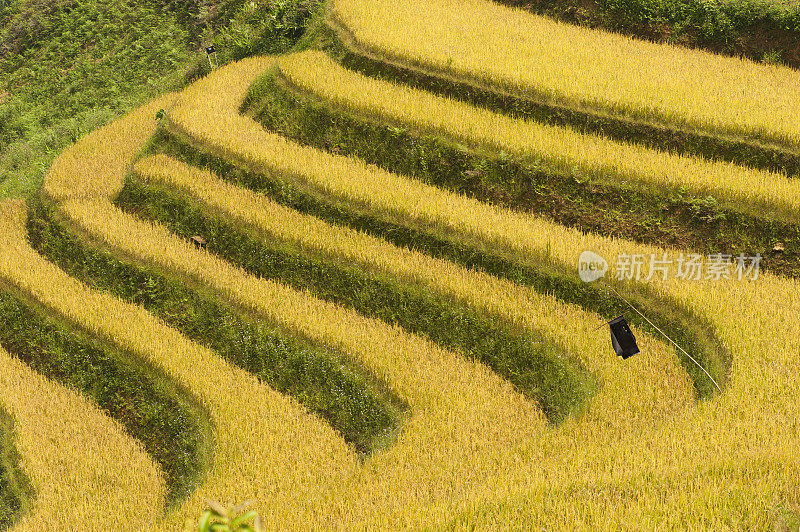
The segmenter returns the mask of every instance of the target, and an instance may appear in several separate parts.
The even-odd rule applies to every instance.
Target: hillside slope
[[[270,528],[291,530],[512,529],[596,530],[685,529],[785,530],[797,527],[800,510],[800,373],[799,130],[793,120],[795,101],[769,88],[800,86],[796,71],[564,26],[484,0],[444,0],[330,0],[301,46],[311,50],[234,61],[82,137],[54,160],[40,189],[27,200],[0,201],[0,347],[53,383],[74,387],[121,425],[164,476],[164,503],[142,515],[151,530],[175,531],[214,500],[227,507],[247,500]],[[301,34],[270,18],[286,40],[236,39],[238,29],[219,34],[230,58],[288,44]],[[610,347],[608,321],[625,314],[641,351],[622,359]],[[701,106],[650,78],[647,98],[637,91],[655,64],[670,64],[678,87],[692,81]],[[604,64],[589,72],[579,68],[606,51]],[[760,88],[759,99],[742,101],[743,88]]]
[[[0,3],[0,197],[26,196],[38,186],[54,157],[65,147],[87,133],[164,92],[177,89],[210,69],[203,47],[214,43],[218,51],[214,61],[222,63],[256,53],[285,52],[302,34],[306,21],[315,4],[314,0],[295,0],[279,5],[262,0],[253,3],[240,0],[149,0],[142,2],[83,0],[12,0]]]

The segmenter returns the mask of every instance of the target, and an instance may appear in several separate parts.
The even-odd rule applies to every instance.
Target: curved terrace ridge
[[[725,527],[765,528],[797,507],[798,463],[791,450],[800,446],[795,425],[800,343],[795,317],[800,305],[800,282],[764,273],[757,280],[661,279],[582,286],[574,269],[580,252],[587,249],[608,258],[622,254],[659,255],[673,250],[577,231],[546,220],[482,202],[345,157],[302,146],[267,131],[239,111],[253,81],[275,62],[273,58],[254,58],[219,69],[180,93],[156,102],[91,135],[56,161],[43,190],[74,230],[103,243],[116,256],[158,265],[160,270],[223,296],[319,343],[336,346],[388,384],[411,407],[411,415],[393,445],[364,462],[331,427],[297,403],[205,347],[190,341],[142,308],[90,288],[42,258],[26,241],[24,211],[4,205],[0,241],[0,279],[55,314],[138,356],[195,397],[208,412],[215,431],[214,460],[198,488],[153,528],[172,531],[200,512],[208,498],[227,503],[251,498],[265,521],[295,529],[348,528],[433,528],[506,525],[521,528],[535,524],[566,529],[578,522],[598,528],[631,525]],[[525,316],[539,312],[564,328],[565,347],[604,382],[581,416],[570,417],[557,427],[548,424],[541,411],[492,370],[397,327],[245,271],[176,236],[167,228],[116,208],[131,161],[155,131],[154,114],[165,109],[164,127],[197,158],[212,162],[232,181],[244,177],[260,191],[279,191],[320,219],[324,229],[357,239],[354,251],[387,244],[345,231],[347,219],[383,227],[429,242],[443,242],[462,252],[476,252],[554,281],[547,296],[525,287],[525,276],[504,279],[453,267],[453,279],[470,282],[474,303],[483,289],[504,297],[492,311],[514,318],[523,329]],[[603,319],[563,297],[571,291],[614,288],[641,304],[707,320],[709,342],[725,348],[718,372],[728,377],[724,391],[709,401],[693,401],[692,384],[674,352],[634,325],[643,352],[623,364],[609,352],[606,337],[595,330]],[[205,181],[209,188],[250,203],[261,216],[272,204],[218,181]],[[420,25],[418,5],[408,0],[391,17],[406,17],[404,27],[386,26],[391,38]],[[180,194],[178,168],[171,160],[160,184]],[[718,128],[782,127],[780,121],[741,125],[723,113]],[[464,7],[464,25],[493,7],[476,0]],[[355,32],[377,33],[369,16],[347,21]],[[444,270],[451,255],[419,256],[419,267],[436,264]],[[245,215],[217,207],[216,214],[230,222]],[[452,63],[472,60],[468,42]],[[344,243],[328,250],[350,260]],[[490,33],[511,22],[487,20]],[[704,115],[702,107],[681,118],[689,122]],[[336,9],[361,9],[336,0]],[[302,246],[322,249],[320,239]],[[793,139],[792,128],[780,133]]]

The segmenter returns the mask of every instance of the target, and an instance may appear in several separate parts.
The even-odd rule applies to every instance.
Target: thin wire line
[[[658,327],[654,324],[643,314],[627,300],[615,289],[611,286],[606,287],[611,290],[622,300],[644,319],[662,335],[666,338],[704,372],[720,392],[722,391],[720,387],[713,377],[708,373],[704,367],[673,340],[668,336]]]

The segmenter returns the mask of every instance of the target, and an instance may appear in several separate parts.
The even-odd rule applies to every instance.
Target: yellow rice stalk
[[[183,386],[209,410],[215,429],[215,445],[213,462],[200,488],[157,528],[165,530],[178,530],[187,517],[197,517],[209,498],[228,505],[252,498],[259,501],[258,511],[272,522],[284,521],[305,494],[315,489],[318,484],[356,466],[357,459],[354,453],[328,425],[291,399],[274,391],[243,370],[232,366],[207,349],[189,341],[138,306],[127,304],[107,294],[91,290],[41,257],[25,242],[24,210],[5,205],[0,215],[0,278],[35,298],[54,312],[131,351]],[[111,514],[118,512],[118,507],[102,507],[97,510]]]
[[[795,96],[800,90],[800,73],[790,68],[762,64],[674,46],[645,42],[618,35],[562,23],[483,0],[372,0],[368,1],[334,0],[331,15],[350,31],[359,45],[381,55],[458,77],[486,81],[521,93],[532,92],[553,100],[581,107],[600,108],[611,113],[666,121],[690,127],[744,135],[761,135],[795,144],[800,143],[800,127],[796,118],[800,112],[800,104]]]
[[[80,142],[66,149],[54,162],[45,178],[44,189],[45,193],[55,200],[70,198],[91,197],[101,196],[109,198],[116,196],[122,188],[124,175],[133,158],[155,131],[157,125],[156,114],[160,109],[171,107],[175,94],[168,94],[143,106],[121,118],[83,137]],[[109,176],[113,174],[119,179],[104,178],[98,180],[99,176]]]
[[[127,434],[121,426],[79,394],[46,379],[0,348],[0,403],[14,418],[14,443],[22,458],[21,465],[36,490],[32,511],[24,516],[10,529],[16,532],[50,530],[80,530],[104,532],[111,530],[147,530],[161,518],[166,488],[162,473],[137,441]]]
[[[266,521],[291,530],[365,522],[379,528],[408,521],[418,528],[431,521],[423,511],[409,516],[409,508],[422,509],[442,503],[448,508],[439,512],[439,519],[445,519],[472,486],[499,472],[510,462],[503,458],[525,438],[546,428],[542,414],[488,369],[402,331],[281,286],[249,277],[217,260],[218,266],[208,263],[210,257],[179,241],[164,230],[154,238],[132,219],[113,209],[104,194],[110,187],[102,179],[118,183],[117,167],[95,176],[94,200],[68,200],[62,206],[67,215],[92,215],[104,227],[115,230],[134,251],[157,262],[173,260],[225,293],[245,294],[244,303],[305,334],[345,348],[396,389],[410,404],[414,412],[396,446],[372,458],[363,469],[356,466],[354,454],[319,421],[243,372],[229,366],[208,351],[190,343],[140,309],[88,289],[43,260],[24,244],[21,220],[14,220],[5,246],[0,245],[0,274],[50,307],[143,356],[199,397],[211,412],[218,436],[215,464],[203,486],[163,526],[171,530],[183,517],[195,515],[206,497],[226,503],[253,498]],[[485,449],[486,463],[474,463],[467,458]],[[119,224],[111,223],[114,215],[124,216]]]
[[[587,173],[605,175],[615,185],[622,178],[637,182],[644,189],[661,186],[684,187],[696,194],[712,194],[716,197],[728,199],[731,207],[741,209],[743,204],[751,204],[751,210],[775,209],[792,221],[796,221],[800,210],[800,181],[778,173],[752,169],[725,162],[715,162],[695,157],[682,156],[627,143],[614,141],[602,136],[580,133],[572,129],[515,119],[422,91],[367,77],[344,68],[318,50],[282,57],[278,62],[282,76],[302,91],[324,99],[349,111],[377,117],[412,129],[444,134],[460,142],[475,143],[527,159],[553,161],[560,168],[569,171],[576,167]]]
[[[497,514],[502,520],[521,514],[522,523],[568,528],[580,523],[606,527],[614,525],[638,526],[647,522],[676,527],[767,527],[780,518],[776,512],[800,510],[800,475],[795,450],[800,442],[800,428],[797,423],[799,385],[794,376],[800,368],[800,326],[796,318],[800,305],[799,282],[763,274],[756,282],[652,280],[653,287],[667,292],[709,318],[733,357],[732,375],[724,394],[715,400],[677,409],[671,418],[650,424],[645,419],[623,420],[618,427],[600,412],[572,421],[519,447],[520,456],[493,479],[497,486],[487,491],[470,490],[463,522],[480,522]],[[575,266],[580,251],[591,248],[611,260],[619,253],[661,254],[664,250],[615,239],[588,235],[530,216],[490,206],[367,166],[359,161],[304,148],[270,134],[235,112],[246,90],[243,80],[252,80],[258,73],[236,65],[219,71],[187,89],[171,114],[172,126],[207,149],[259,171],[276,171],[294,176],[328,192],[383,213],[430,222],[499,247],[521,257],[547,253],[558,263]],[[454,515],[445,504],[438,515]],[[459,485],[460,479],[453,475],[448,481]]]
[[[411,282],[420,282],[436,292],[504,317],[517,326],[545,332],[548,338],[565,346],[605,382],[604,391],[593,405],[608,415],[612,423],[633,416],[645,416],[652,420],[661,412],[667,415],[691,399],[691,385],[676,364],[675,358],[663,345],[637,333],[645,354],[623,371],[609,351],[605,335],[597,335],[596,327],[603,319],[574,305],[566,305],[553,297],[542,295],[529,288],[417,252],[395,246],[381,239],[347,228],[335,226],[278,204],[265,197],[223,182],[209,172],[197,169],[163,155],[140,159],[133,170],[145,177],[185,191],[233,221],[254,227],[271,235],[338,258],[341,264],[356,265],[368,271],[378,270]],[[78,223],[110,241],[110,233],[117,224],[94,222],[81,218]],[[636,384],[644,379],[654,386],[642,389]]]
[[[495,416],[462,417],[466,412],[445,401],[431,417],[417,415],[394,448],[370,460],[363,469],[344,468],[342,476],[324,474],[342,461],[334,454],[318,468],[289,467],[285,475],[298,474],[301,480],[278,491],[283,496],[280,515],[273,509],[268,514],[276,525],[288,528],[313,527],[315,523],[352,529],[368,523],[374,528],[442,526],[449,522],[506,522],[574,529],[579,524],[638,526],[649,522],[672,527],[701,526],[711,528],[735,526],[765,528],[774,521],[777,507],[798,510],[796,457],[786,450],[798,447],[796,418],[798,333],[795,315],[800,306],[797,283],[765,276],[756,283],[697,283],[688,291],[683,283],[664,287],[684,295],[700,311],[707,311],[734,354],[734,374],[725,394],[716,401],[676,409],[673,417],[665,420],[625,419],[616,426],[600,413],[571,421],[555,431],[524,427],[513,437],[501,437],[509,426],[494,427]],[[260,72],[254,61],[237,77],[239,65],[221,71],[185,92],[206,99],[193,105],[198,114],[189,131],[201,130],[217,151],[240,135],[252,142],[259,127],[234,115],[248,82]],[[124,340],[135,333],[118,329],[117,321],[142,330],[131,342],[145,342],[166,360],[174,350],[161,337],[162,329],[147,313],[136,311],[132,320],[127,307],[98,306],[97,294],[75,286],[51,266],[30,285],[39,287],[39,296],[51,305],[67,307]],[[237,460],[230,456],[216,471],[236,469],[236,478],[200,489],[203,496],[223,495],[223,502],[245,499],[254,492],[240,470],[274,466],[273,460],[258,460],[249,443]],[[15,238],[17,260],[6,270],[16,277],[30,278],[30,270],[45,266]],[[539,235],[523,233],[530,245],[544,245],[565,238],[575,243],[576,233],[547,223]],[[509,390],[499,417],[506,423],[529,423],[539,415],[518,402],[516,416],[509,416],[509,403],[520,400]],[[191,370],[209,374],[190,348],[170,359],[188,355],[180,379],[196,392],[200,375],[184,375]],[[587,238],[583,243],[596,245],[600,251],[647,251],[651,249],[609,239]],[[230,369],[219,374],[203,383],[204,398],[231,381],[249,381]],[[275,426],[275,438],[287,432],[307,446],[317,445],[313,438],[295,434],[294,428],[309,426],[306,421]],[[220,438],[218,454],[232,438],[216,418]],[[562,260],[573,262],[577,249],[557,249]],[[486,376],[477,380],[479,386],[502,385]],[[326,158],[335,172],[344,159]],[[311,163],[318,163],[314,151],[301,152]],[[182,508],[192,516],[201,502]],[[421,363],[423,374],[439,364]],[[487,435],[476,438],[475,427],[485,428]],[[99,212],[110,207],[102,201],[95,204]],[[740,326],[740,320],[753,326],[751,331]],[[364,337],[363,341],[375,346],[375,338]],[[391,368],[404,376],[407,367]],[[342,320],[336,327],[349,327],[349,320]],[[473,379],[459,377],[459,387]],[[454,368],[465,362],[453,356]],[[351,328],[337,334],[357,335]],[[73,203],[75,209],[93,206]],[[96,177],[118,180],[118,175]],[[295,457],[291,450],[280,458]],[[466,422],[474,431],[459,426]]]
[[[485,366],[467,361],[458,354],[446,351],[401,329],[320,300],[305,292],[299,292],[274,282],[254,277],[172,235],[165,228],[128,216],[105,201],[68,201],[63,206],[63,212],[83,229],[107,242],[118,251],[158,265],[172,273],[204,284],[290,330],[296,330],[321,343],[338,346],[390,385],[411,406],[412,416],[405,426],[399,442],[370,461],[380,476],[385,468],[404,493],[394,495],[398,487],[386,486],[393,499],[435,489],[443,472],[479,483],[486,473],[485,467],[464,460],[476,447],[491,455],[504,455],[506,447],[519,445],[525,437],[543,431],[546,423],[542,414]],[[357,473],[349,482],[362,482],[364,477]],[[333,484],[336,494],[345,495]],[[440,446],[443,437],[448,442]]]
[[[69,278],[64,287],[74,289],[66,295],[48,293],[38,298],[52,303],[55,309],[136,351],[186,386],[210,408],[216,431],[215,463],[204,484],[179,510],[170,514],[163,526],[170,531],[181,525],[183,517],[197,517],[208,497],[230,505],[250,497],[269,502],[270,506],[258,508],[263,516],[280,520],[284,495],[293,497],[291,485],[303,492],[313,480],[306,474],[310,464],[333,462],[328,467],[331,475],[341,468],[353,467],[357,460],[351,449],[323,422],[292,400],[257,382],[254,377],[222,361],[214,354],[187,341],[176,332],[163,326],[140,308],[127,306],[112,298],[91,292],[95,307],[79,303],[86,288]],[[62,201],[72,198],[102,198],[107,201],[121,190],[125,174],[133,159],[153,133],[157,124],[155,116],[159,109],[170,109],[175,95],[167,95],[94,132],[66,150],[55,162],[45,181],[45,192],[54,199]],[[30,261],[42,263],[43,270],[52,270],[54,280],[65,275],[35,255]],[[97,321],[84,320],[87,308]],[[150,336],[148,330],[153,327],[162,333]],[[45,285],[40,269],[36,282]],[[12,265],[7,271],[13,276],[14,269]],[[32,255],[32,250],[25,248],[25,253]]]
[[[204,149],[257,171],[292,176],[297,183],[349,201],[380,214],[422,221],[482,242],[488,242],[518,257],[546,255],[568,267],[574,267],[582,250],[595,248],[610,257],[621,241],[587,235],[531,215],[494,206],[371,166],[358,159],[334,155],[312,148],[304,147],[265,130],[252,120],[236,112],[247,90],[241,79],[252,80],[258,75],[251,66],[235,66],[221,70],[186,89],[170,114],[170,127]],[[238,82],[241,92],[237,94],[234,88]]]

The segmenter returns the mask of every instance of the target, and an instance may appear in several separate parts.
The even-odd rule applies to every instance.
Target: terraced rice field
[[[0,361],[5,367],[0,409],[11,418],[13,437],[1,440],[19,459],[3,461],[3,481],[31,485],[10,492],[20,531],[79,519],[84,530],[178,530],[214,500],[228,507],[249,499],[269,529],[776,529],[800,525],[800,477],[798,407],[800,347],[797,197],[794,104],[768,80],[787,90],[800,82],[797,72],[641,43],[559,25],[480,1],[404,0],[397,5],[334,1],[308,44],[315,50],[242,60],[83,138],[56,160],[39,195],[27,203],[5,202],[0,211]],[[624,312],[642,352],[624,361],[612,352],[605,322]],[[580,280],[579,257],[589,250],[608,260],[608,274],[590,284]],[[703,259],[706,271],[668,275],[692,257]],[[642,88],[639,73],[664,65]],[[441,13],[441,28],[418,15]],[[610,59],[600,72],[591,70],[598,56]],[[384,31],[377,31],[376,20],[391,11]],[[641,260],[637,276],[623,258]],[[593,127],[602,119],[611,126],[607,135]],[[692,90],[678,99],[674,85]],[[630,142],[652,132],[649,143]]]

